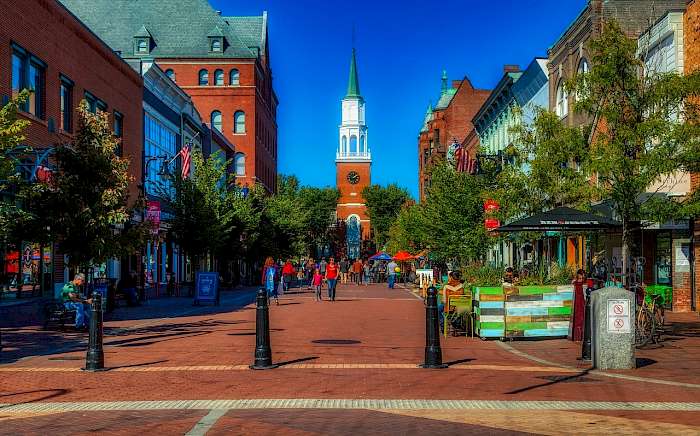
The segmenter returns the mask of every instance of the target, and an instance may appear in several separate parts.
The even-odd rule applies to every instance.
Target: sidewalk
[[[155,324],[167,325],[163,321],[184,316],[223,313],[243,307],[253,301],[256,288],[242,288],[223,292],[220,306],[193,306],[193,299],[185,297],[168,297],[148,300],[145,304],[134,307],[118,307],[112,312],[105,315],[105,342],[108,337]],[[50,355],[65,352],[85,352],[87,345],[87,333],[73,332],[69,325],[66,331],[52,330],[43,330],[41,325],[36,324],[28,326],[2,329],[2,352],[0,352],[0,364],[5,364],[36,356]]]

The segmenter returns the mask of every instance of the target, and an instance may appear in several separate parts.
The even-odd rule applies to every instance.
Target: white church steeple
[[[339,130],[339,144],[336,156],[336,161],[358,161],[367,162],[371,161],[371,155],[368,143],[367,127],[365,123],[365,103],[360,93],[359,81],[356,63],[355,49],[353,47],[351,61],[348,87],[346,96],[342,99],[342,120]]]

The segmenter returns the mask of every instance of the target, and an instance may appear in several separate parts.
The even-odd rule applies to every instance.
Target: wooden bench
[[[41,296],[41,288],[39,284],[24,284],[19,287],[16,292],[16,298],[19,299],[25,297],[36,297]]]

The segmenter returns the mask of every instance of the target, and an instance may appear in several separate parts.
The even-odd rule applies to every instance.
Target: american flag
[[[466,148],[462,146],[458,146],[455,151],[456,167],[457,172],[463,172],[468,171],[469,160],[469,156]]]
[[[189,144],[186,144],[180,151],[179,153],[182,159],[181,176],[184,179],[188,178],[190,173],[191,157],[191,148]]]

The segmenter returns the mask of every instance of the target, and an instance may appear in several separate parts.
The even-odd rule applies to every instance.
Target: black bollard
[[[426,308],[426,336],[425,359],[424,364],[420,365],[422,368],[435,369],[445,368],[448,366],[442,363],[442,354],[440,344],[440,330],[437,297],[437,290],[433,285],[427,289]]]
[[[257,291],[256,306],[256,338],[255,359],[254,364],[250,366],[251,369],[258,370],[277,368],[279,366],[272,363],[272,359],[270,342],[269,319],[268,298],[266,290],[261,288]]]
[[[100,294],[94,292],[92,299],[90,324],[89,329],[89,339],[88,348],[86,356],[86,364],[84,370],[89,371],[104,371],[103,334],[102,305]]]
[[[590,361],[591,359],[592,336],[591,327],[592,316],[591,313],[591,292],[594,290],[589,286],[586,290],[586,302],[585,306],[584,327],[584,332],[583,336],[581,356],[581,360]]]

